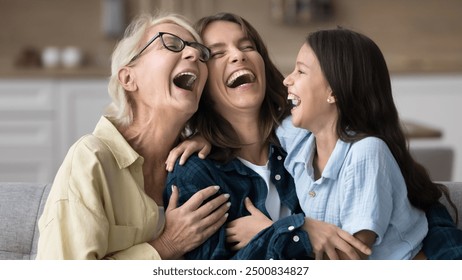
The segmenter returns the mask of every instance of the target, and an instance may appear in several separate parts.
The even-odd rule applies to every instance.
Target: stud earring
[[[332,103],[332,101],[331,97],[328,97],[327,100],[328,103]]]

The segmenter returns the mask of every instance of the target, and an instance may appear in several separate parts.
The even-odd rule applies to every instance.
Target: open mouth
[[[197,78],[197,77],[194,73],[188,72],[182,72],[175,76],[173,80],[174,84],[178,87],[189,91],[192,91],[194,83]]]
[[[297,96],[293,94],[289,93],[287,98],[290,105],[292,105],[293,108],[299,106],[301,102],[300,98]]]
[[[242,85],[247,83],[251,83],[255,81],[255,76],[251,71],[247,70],[241,70],[234,72],[228,79],[226,85],[231,88],[235,88]]]

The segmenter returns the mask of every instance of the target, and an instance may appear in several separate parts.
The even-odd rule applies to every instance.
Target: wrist
[[[173,245],[171,241],[167,239],[163,233],[160,237],[150,242],[150,245],[154,247],[157,251],[163,260],[164,259],[178,259],[182,257],[183,253],[177,248]]]

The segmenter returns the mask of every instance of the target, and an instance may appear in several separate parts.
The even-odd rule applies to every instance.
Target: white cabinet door
[[[56,141],[56,129],[54,120],[56,99],[54,92],[55,84],[50,80],[22,80],[0,80],[0,181],[17,181],[48,182],[54,175],[54,161]]]
[[[59,112],[58,117],[59,121],[60,145],[58,153],[59,162],[57,163],[60,165],[70,146],[81,137],[86,134],[92,133],[98,121],[103,114],[105,109],[110,104],[110,98],[107,91],[108,82],[105,80],[65,80],[60,82],[57,93],[60,97]]]
[[[70,146],[79,138],[85,134],[91,133],[110,101],[107,91],[107,81],[102,79],[71,79],[67,80],[45,79],[0,79],[0,181],[21,182],[52,182]]]

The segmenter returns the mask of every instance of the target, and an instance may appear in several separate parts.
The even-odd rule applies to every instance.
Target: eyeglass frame
[[[146,44],[137,54],[133,56],[129,63],[131,63],[140,57],[144,50],[145,51],[157,38],[161,38],[162,45],[168,50],[177,53],[183,51],[186,46],[188,46],[192,47],[197,50],[201,53],[201,50],[193,46],[198,45],[199,45],[203,47],[203,49],[207,51],[207,56],[206,60],[200,58],[203,55],[199,55],[199,60],[205,63],[206,62],[210,59],[211,55],[211,51],[209,48],[202,44],[197,42],[191,42],[183,40],[183,39],[176,35],[168,32],[159,32],[151,38]],[[164,35],[165,34],[178,38],[183,44],[182,48],[179,50],[173,50],[165,44],[165,43],[162,36]]]

